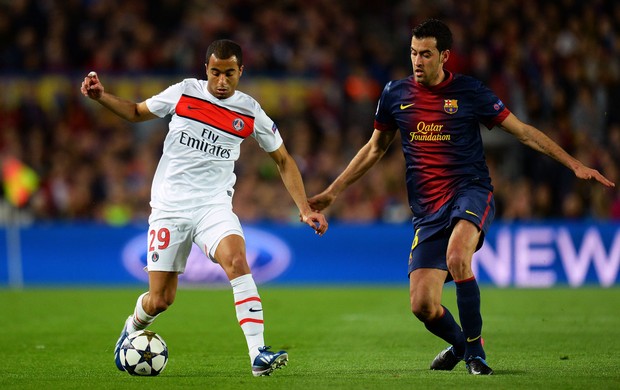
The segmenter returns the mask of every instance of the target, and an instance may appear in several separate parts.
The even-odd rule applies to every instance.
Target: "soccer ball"
[[[139,330],[128,335],[125,339],[120,349],[120,360],[126,371],[131,375],[148,376],[155,376],[160,374],[166,366],[168,359],[168,350],[165,342],[157,333],[147,330]]]

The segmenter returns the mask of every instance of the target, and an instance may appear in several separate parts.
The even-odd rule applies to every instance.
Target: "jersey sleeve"
[[[265,113],[263,109],[259,106],[255,117],[253,137],[255,138],[262,149],[268,153],[277,150],[282,145],[283,141],[278,128],[272,119]]]
[[[390,93],[392,82],[390,81],[385,86],[378,102],[374,122],[374,128],[381,131],[392,131],[397,129],[397,125],[392,115],[390,108]]]
[[[169,115],[174,114],[176,105],[181,97],[184,88],[183,85],[185,81],[183,81],[168,87],[168,88],[156,95],[146,100],[146,104],[150,112],[161,118]]]
[[[503,102],[499,99],[495,93],[481,83],[478,85],[478,90],[475,95],[477,97],[476,104],[476,114],[478,117],[480,122],[490,129],[504,121],[504,119],[511,113],[505,106]]]

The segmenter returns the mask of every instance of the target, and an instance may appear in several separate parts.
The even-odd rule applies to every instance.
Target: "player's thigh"
[[[229,278],[231,280],[237,277],[250,273],[250,268],[246,259],[245,244],[244,238],[236,234],[229,234],[222,239],[217,247],[215,256],[216,260],[224,270]]]
[[[446,263],[446,251],[449,240],[449,236],[443,228],[435,226],[429,227],[417,228],[411,248],[408,266],[408,271],[411,281],[411,274],[418,269],[436,269],[446,271],[448,270]]]
[[[454,205],[450,211],[451,226],[456,229],[458,224],[463,225],[460,221],[468,221],[482,234],[476,234],[471,226],[461,227],[462,232],[456,232],[463,235],[464,239],[472,238],[476,237],[475,250],[479,249],[483,245],[484,236],[488,230],[495,214],[495,202],[492,192],[485,188],[474,186],[459,195],[454,201]]]
[[[477,226],[467,220],[460,219],[456,224],[451,234],[447,250],[446,261],[449,271],[455,280],[463,280],[473,277],[473,272],[471,266],[472,259],[480,238],[481,233]]]
[[[158,271],[178,273],[183,273],[185,269],[188,257],[192,247],[193,223],[190,217],[186,216],[178,216],[170,213],[158,211],[153,211],[149,220],[147,267],[147,271]]]
[[[230,204],[218,204],[210,206],[204,210],[196,225],[196,230],[194,241],[211,260],[224,266],[241,258],[245,263],[245,240],[242,228],[239,219],[234,213]]]
[[[431,319],[442,313],[441,301],[444,282],[450,278],[447,270],[446,259],[446,253],[449,237],[443,229],[435,227],[425,227],[417,230],[411,250],[409,261],[410,299],[412,313],[422,319]],[[422,232],[428,232],[428,234],[419,234]]]
[[[481,232],[478,227],[469,221],[461,219],[455,225],[449,238],[447,249],[447,261],[449,262],[451,257],[467,257],[471,259],[480,239]]]

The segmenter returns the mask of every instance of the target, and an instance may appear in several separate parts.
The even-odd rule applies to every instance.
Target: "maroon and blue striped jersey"
[[[409,205],[416,218],[430,215],[438,210],[462,189],[474,185],[493,190],[490,175],[485,159],[480,128],[480,122],[490,129],[502,122],[511,113],[492,91],[475,78],[445,71],[447,76],[445,80],[436,86],[428,87],[416,82],[412,76],[387,83],[380,98],[375,116],[374,128],[380,131],[391,131],[400,130],[402,148],[406,163],[406,181]]]

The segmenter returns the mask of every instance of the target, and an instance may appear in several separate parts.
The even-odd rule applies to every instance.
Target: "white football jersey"
[[[267,115],[256,100],[243,92],[237,91],[230,97],[225,99],[219,99],[208,93],[206,80],[186,79],[146,100],[147,106],[152,113],[160,117],[172,115],[167,135],[164,142],[163,153],[154,176],[151,192],[151,207],[169,211],[181,210],[208,203],[212,199],[227,192],[232,197],[233,189],[236,179],[234,172],[234,162],[239,158],[241,142],[249,136],[254,137],[261,148],[267,152],[275,151],[282,145],[282,139],[276,125]]]

